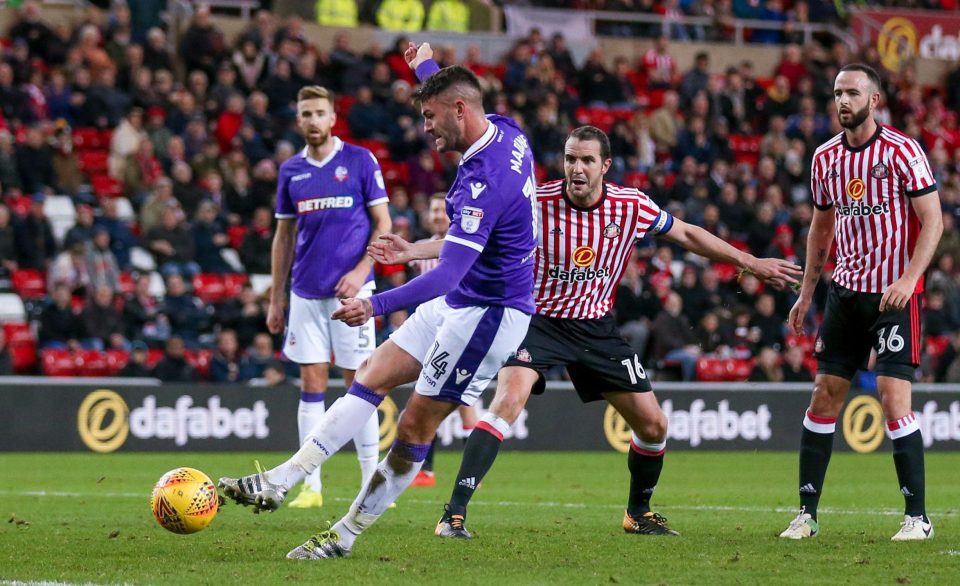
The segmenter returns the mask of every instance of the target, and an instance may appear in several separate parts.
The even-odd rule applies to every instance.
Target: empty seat
[[[26,311],[23,301],[20,296],[15,293],[0,293],[0,322],[26,322]]]
[[[19,269],[12,272],[11,279],[14,290],[24,299],[36,299],[46,297],[46,285],[44,272],[34,269]]]
[[[213,273],[201,273],[194,276],[192,280],[193,290],[194,294],[205,303],[218,303],[226,298],[226,290],[224,285],[224,281],[221,275]]]
[[[79,350],[74,353],[74,358],[76,362],[77,371],[80,376],[95,377],[109,376],[110,369],[106,353],[95,350]]]
[[[46,349],[42,351],[42,373],[47,376],[69,377],[73,376],[77,376],[77,368],[75,359],[71,351],[64,349]]]

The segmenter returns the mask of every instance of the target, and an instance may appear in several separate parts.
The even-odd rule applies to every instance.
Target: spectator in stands
[[[264,371],[272,364],[276,361],[275,353],[272,338],[268,333],[259,333],[253,338],[253,343],[246,355],[242,359],[240,376],[241,380],[247,380],[264,376]]]
[[[783,4],[782,0],[766,0],[755,16],[756,19],[767,21],[772,24],[776,24],[783,25],[787,20],[787,16],[783,9]],[[775,44],[780,43],[783,35],[781,30],[777,28],[770,29],[753,29],[750,39],[753,43]]]
[[[624,275],[618,286],[614,307],[614,314],[621,334],[641,358],[645,355],[650,333],[650,326],[654,317],[661,311],[661,304],[659,300],[645,285],[641,277],[637,263],[638,255],[636,249],[625,269]]]
[[[105,227],[99,225],[94,227],[92,240],[85,244],[85,260],[90,281],[90,285],[95,291],[97,287],[106,286],[114,293],[118,293],[120,288],[119,276],[120,272],[116,259],[111,249],[110,235]]]
[[[288,376],[285,370],[283,362],[274,359],[264,370],[262,378],[251,380],[250,385],[275,388],[287,387],[292,388],[294,384]]]
[[[68,195],[74,195],[78,193],[85,179],[80,169],[79,159],[73,147],[73,140],[69,127],[59,127],[55,132],[51,150],[51,164],[61,193]]]
[[[417,32],[422,29],[424,18],[424,6],[421,0],[384,0],[379,6],[376,13],[377,24],[380,28],[390,31]]]
[[[103,214],[95,219],[95,227],[101,227],[108,233],[110,249],[119,269],[124,270],[129,267],[130,249],[138,244],[138,240],[131,230],[129,222],[120,218],[118,198],[104,198],[101,202]]]
[[[53,165],[53,155],[44,135],[43,129],[39,126],[32,126],[27,129],[25,142],[16,149],[16,157],[21,185],[23,190],[28,193],[45,192],[56,192],[58,188],[55,171]]]
[[[235,383],[247,380],[241,376],[241,355],[235,331],[228,329],[224,329],[219,332],[217,336],[216,349],[211,359],[209,377],[212,382],[221,383]]]
[[[624,97],[616,79],[606,67],[602,48],[598,47],[590,52],[586,62],[580,72],[578,83],[578,90],[581,101],[585,104],[592,106],[605,106],[623,101]]]
[[[76,207],[77,216],[74,224],[66,233],[64,237],[63,244],[64,248],[69,248],[78,243],[84,244],[92,240],[94,228],[94,215],[93,208],[87,204],[81,204]]]
[[[293,77],[293,68],[291,62],[285,59],[280,59],[276,63],[271,74],[264,84],[269,104],[269,112],[275,116],[288,116],[293,110],[293,103],[300,86],[298,80]]]
[[[446,31],[462,33],[470,32],[470,8],[461,0],[435,0],[431,3],[427,19],[426,29],[433,31]]]
[[[695,58],[693,67],[683,76],[680,85],[679,94],[681,107],[685,109],[689,108],[694,96],[698,93],[707,89],[710,78],[709,63],[709,55],[705,52],[698,52]]]
[[[72,295],[81,296],[93,292],[87,289],[90,285],[90,277],[86,261],[85,243],[81,241],[76,241],[68,248],[57,254],[50,267],[47,277],[48,290],[53,291],[56,287],[65,286]]]
[[[131,347],[128,361],[119,372],[118,376],[127,378],[140,377],[144,378],[152,376],[151,371],[147,363],[148,355],[148,347],[146,343],[140,340],[136,340],[131,343]]]
[[[142,141],[149,138],[143,127],[143,109],[132,107],[114,131],[111,139],[110,150],[110,157],[108,163],[108,168],[110,175],[119,180],[123,180],[124,168],[129,156],[135,154]]]
[[[700,350],[690,322],[682,312],[684,306],[681,298],[676,292],[670,292],[667,296],[662,310],[653,321],[651,328],[651,333],[653,340],[653,356],[658,362],[669,361],[675,361],[680,364],[682,380],[687,381],[694,380],[697,360],[700,355]]]
[[[169,337],[169,325],[165,317],[160,311],[161,305],[157,298],[150,293],[151,278],[149,273],[142,273],[136,276],[134,284],[134,291],[126,297],[123,305],[122,320],[125,327],[125,336],[132,340],[149,340],[153,341],[164,340]]]
[[[148,231],[145,238],[145,243],[147,247],[153,254],[161,273],[165,276],[173,274],[179,274],[191,277],[201,271],[200,267],[195,260],[195,244],[193,236],[183,223],[176,208],[168,206],[161,211],[160,224],[155,226]]]
[[[51,296],[52,302],[43,309],[40,316],[40,323],[38,335],[41,348],[80,349],[80,341],[85,335],[84,327],[77,310],[72,306],[70,289],[64,285],[54,286]]]
[[[192,346],[197,344],[201,332],[207,325],[208,313],[201,300],[188,291],[187,286],[182,276],[178,274],[172,274],[167,279],[165,295],[159,311],[164,314],[170,325],[171,335]]]
[[[247,347],[252,344],[256,335],[267,331],[266,326],[266,312],[262,303],[250,285],[246,284],[242,288],[239,295],[228,299],[221,303],[214,314],[214,318],[218,326],[235,330],[241,347]]]
[[[369,139],[388,140],[392,123],[385,109],[381,105],[374,103],[371,89],[367,86],[363,86],[357,91],[356,100],[347,116],[347,120],[351,135],[357,139]]]
[[[185,347],[184,340],[177,336],[172,336],[166,344],[164,357],[155,365],[151,372],[152,376],[164,382],[195,382],[198,378],[195,368],[185,359]]]
[[[48,57],[47,49],[54,36],[53,31],[39,18],[40,8],[36,0],[26,0],[17,11],[16,20],[9,30],[7,36],[12,40],[22,39],[26,42],[31,56],[46,61]]]
[[[677,137],[682,124],[678,116],[679,100],[677,93],[673,91],[668,91],[664,94],[662,106],[651,113],[650,120],[650,135],[656,145],[657,154],[671,154],[677,145]]]
[[[782,382],[796,382],[809,383],[813,382],[813,377],[809,369],[804,363],[804,352],[803,348],[797,345],[790,345],[784,353],[783,358],[782,371],[784,376]]]
[[[253,212],[253,219],[249,229],[244,237],[239,250],[240,258],[248,274],[270,274],[271,264],[272,230],[271,232],[272,216],[270,209],[265,207],[260,207]]]
[[[751,372],[749,377],[749,381],[754,382],[768,382],[777,383],[784,382],[785,378],[785,374],[783,369],[780,364],[780,356],[776,349],[764,345],[761,349],[757,357],[756,363]]]
[[[720,319],[716,312],[712,311],[704,313],[698,324],[696,331],[697,342],[701,350],[705,354],[710,354],[722,357],[728,357],[731,353],[730,346],[731,340],[726,331],[721,325]]]
[[[0,62],[0,112],[8,124],[25,123],[33,122],[26,94],[15,84],[13,69],[7,62]]]
[[[331,27],[340,27],[353,28],[358,25],[358,3],[353,0],[317,0],[316,5],[316,21],[320,26]]]
[[[6,205],[0,204],[0,275],[9,285],[9,279],[13,271],[18,270],[18,256],[16,246],[16,233],[11,221],[11,214],[9,209]]]
[[[925,335],[934,337],[948,335],[960,327],[951,313],[945,306],[945,297],[944,292],[940,289],[935,289],[931,288],[927,293],[924,306],[923,331]]]
[[[86,304],[81,313],[81,318],[84,324],[85,344],[94,349],[102,351],[106,348],[120,349],[125,345],[126,341],[122,333],[123,329],[122,316],[114,301],[114,291],[109,285],[102,285],[95,288],[90,301]]]
[[[229,243],[229,238],[218,218],[218,206],[211,201],[206,200],[200,204],[191,228],[195,251],[194,258],[202,272],[215,273],[225,273],[231,270],[222,255]]]
[[[763,293],[757,299],[751,321],[751,327],[757,328],[760,333],[758,342],[761,346],[770,347],[777,351],[784,347],[784,323],[782,317],[776,314],[776,305],[774,296],[769,293]]]
[[[44,214],[45,195],[38,193],[31,198],[31,204],[27,216],[15,225],[17,229],[17,248],[19,255],[18,261],[21,268],[28,268],[46,271],[51,260],[56,254],[57,249],[50,223]]]
[[[140,232],[145,235],[156,226],[160,225],[160,219],[163,211],[168,208],[179,208],[179,202],[174,198],[173,189],[173,182],[168,178],[164,177],[160,177],[153,186],[151,195],[147,197],[140,209],[139,224]]]
[[[216,66],[227,54],[227,48],[223,33],[211,23],[210,5],[200,4],[196,7],[193,19],[180,41],[180,56],[183,58],[188,71],[200,70],[206,73],[211,79],[214,75]]]
[[[179,207],[183,209],[184,214],[188,216],[195,214],[197,208],[204,197],[203,189],[193,181],[194,174],[190,166],[184,162],[179,162],[174,165],[172,170],[173,186],[173,195]]]
[[[5,129],[0,128],[0,186],[7,190],[22,190],[22,185],[17,158],[17,154],[14,148],[13,137],[10,132]]]
[[[124,194],[133,201],[143,201],[149,194],[150,188],[162,175],[162,167],[155,155],[154,146],[149,137],[143,137],[136,151],[127,157],[121,173],[120,179],[124,187]]]

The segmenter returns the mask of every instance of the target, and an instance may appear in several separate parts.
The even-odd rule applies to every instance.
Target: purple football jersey
[[[446,301],[453,307],[472,305],[492,305],[510,307],[529,313],[533,312],[533,261],[537,243],[534,211],[536,190],[532,152],[527,138],[512,119],[497,115],[488,115],[490,123],[485,134],[463,154],[456,178],[446,197],[447,211],[451,224],[445,240],[480,251],[480,256],[454,291],[447,294]]]
[[[380,167],[372,153],[364,148],[344,143],[334,136],[334,149],[323,161],[308,158],[306,149],[284,162],[279,169],[275,216],[279,219],[297,219],[296,249],[292,269],[291,290],[300,297],[313,299],[335,297],[335,287],[340,278],[354,268],[365,254],[371,231],[371,221],[366,208],[388,202]],[[366,282],[374,279],[372,270]]]

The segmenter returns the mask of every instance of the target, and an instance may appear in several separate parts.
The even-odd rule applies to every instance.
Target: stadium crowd
[[[429,237],[428,199],[448,187],[458,161],[429,147],[410,96],[414,80],[402,57],[403,35],[390,47],[356,51],[348,34],[338,33],[331,51],[321,51],[306,38],[299,18],[282,21],[261,10],[232,44],[213,23],[208,8],[200,4],[174,51],[159,21],[115,1],[109,10],[89,9],[77,25],[43,23],[36,3],[26,0],[4,38],[0,84],[0,287],[24,301],[21,317],[0,305],[4,320],[0,373],[113,374],[154,375],[166,380],[242,381],[263,377],[282,382],[285,367],[276,361],[279,341],[266,332],[264,290],[251,275],[269,274],[274,192],[278,166],[305,146],[296,130],[294,100],[300,86],[317,83],[338,92],[336,135],[367,147],[379,158],[388,187],[394,231],[411,240]],[[885,73],[872,46],[855,55],[843,43],[799,45],[785,32],[782,60],[771,74],[757,72],[749,59],[725,71],[713,66],[708,53],[698,54],[692,67],[681,71],[671,53],[670,35],[659,35],[648,53],[608,63],[599,47],[578,67],[561,34],[547,38],[534,30],[497,63],[483,63],[475,46],[460,56],[451,48],[438,48],[440,64],[465,63],[483,82],[487,111],[510,114],[523,125],[534,146],[539,180],[561,178],[563,137],[575,126],[590,123],[609,132],[615,157],[608,180],[639,187],[672,213],[756,254],[804,261],[804,244],[812,213],[809,190],[811,155],[816,147],[838,131],[831,84],[840,66],[858,59],[883,72],[887,99],[877,117],[918,139],[927,151],[939,185],[946,229],[927,281],[923,380],[960,382],[960,165],[960,66],[938,87],[921,86],[909,61],[898,74]],[[711,265],[651,238],[640,241],[618,292],[615,311],[623,332],[649,365],[663,374],[710,380],[810,381],[812,343],[827,288],[818,289],[806,336],[787,335],[785,322],[794,294],[764,289],[753,276],[738,276],[732,266]],[[379,287],[399,285],[411,277],[413,267],[379,266]],[[386,337],[407,315],[401,311],[379,324]],[[635,6],[633,1],[602,2],[605,8]],[[731,3],[695,2],[683,10]],[[678,2],[641,2],[671,10]]]

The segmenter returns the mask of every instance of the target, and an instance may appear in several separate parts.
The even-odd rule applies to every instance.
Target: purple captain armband
[[[388,314],[400,309],[416,306],[424,302],[446,294],[456,288],[468,270],[475,262],[480,252],[467,246],[445,242],[442,246],[437,267],[413,279],[402,286],[374,295],[370,299],[374,316]]]
[[[422,82],[440,70],[439,65],[431,58],[417,66],[415,72],[418,80]]]

